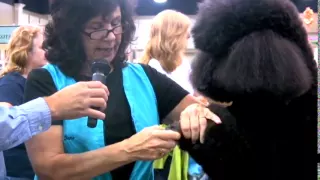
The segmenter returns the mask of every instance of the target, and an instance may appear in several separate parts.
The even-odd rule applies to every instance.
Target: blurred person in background
[[[47,62],[44,55],[44,50],[42,49],[43,37],[43,29],[38,26],[25,25],[19,27],[12,33],[7,50],[7,64],[0,73],[0,102],[3,102],[13,106],[21,105],[23,102],[24,90],[27,76],[32,69],[40,67],[46,64]],[[34,175],[32,168],[27,156],[25,145],[22,144],[14,148],[4,151],[4,156],[8,178],[15,179],[33,179]]]
[[[177,83],[191,94],[195,93],[189,81],[189,75],[191,71],[190,62],[184,58],[185,53],[190,36],[190,32],[191,20],[185,15],[179,12],[172,10],[164,10],[154,17],[151,27],[150,34],[150,38],[145,48],[143,55],[140,60],[141,63],[149,65],[154,68],[159,72],[166,75]]]
[[[140,63],[147,64],[174,81],[191,94],[195,96],[197,95],[200,102],[207,103],[205,99],[194,92],[194,90],[189,80],[189,78],[191,71],[190,62],[185,58],[185,54],[190,36],[190,30],[191,22],[190,18],[182,13],[172,10],[164,10],[155,16],[152,22],[150,33],[150,38],[147,44],[143,55],[140,60]],[[186,173],[183,166],[180,170],[173,168],[171,168],[178,172],[169,171],[169,165],[171,161],[171,156],[164,158],[164,167],[155,165],[157,178],[162,179],[173,178],[179,180],[179,176],[183,179],[187,178],[187,175],[175,176],[182,173]],[[188,167],[184,167],[188,169],[189,179],[198,178],[204,175],[202,168],[190,157],[189,158]],[[184,156],[174,157],[172,158],[178,158],[182,160]],[[179,153],[173,153],[173,154],[180,156]]]

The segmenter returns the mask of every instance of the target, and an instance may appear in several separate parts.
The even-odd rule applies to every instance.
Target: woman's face
[[[28,54],[28,61],[29,65],[32,69],[44,66],[47,62],[46,58],[45,57],[45,52],[42,48],[42,44],[44,40],[44,38],[43,34],[38,34],[34,39],[33,41],[33,45],[32,49]]]
[[[84,45],[86,54],[88,60],[104,59],[108,61],[108,62],[112,62],[118,51],[121,41],[122,37],[123,29],[121,22],[121,12],[119,6],[109,17],[97,16],[90,20],[85,26],[83,37]]]

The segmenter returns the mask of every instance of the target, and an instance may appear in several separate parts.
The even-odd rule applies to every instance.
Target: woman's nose
[[[106,41],[112,41],[116,39],[115,35],[112,31],[108,31],[108,33],[106,37],[103,39]]]
[[[116,38],[114,33],[111,31],[109,31],[113,28],[112,27],[108,22],[108,24],[104,24],[104,29],[108,30],[107,34],[104,39],[106,41],[111,41],[116,39],[114,38]]]

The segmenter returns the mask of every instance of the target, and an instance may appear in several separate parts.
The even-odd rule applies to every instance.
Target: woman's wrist
[[[121,153],[123,158],[125,158],[125,161],[130,161],[134,162],[134,161],[138,160],[134,155],[132,152],[133,152],[131,147],[130,146],[130,139],[126,139],[120,142],[120,153]]]

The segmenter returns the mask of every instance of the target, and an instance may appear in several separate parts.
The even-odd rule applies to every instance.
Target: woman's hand
[[[184,111],[183,110],[180,116],[180,123],[182,134],[186,139],[191,139],[194,144],[199,138],[201,143],[205,142],[204,141],[204,137],[205,131],[207,124],[207,120],[211,120],[218,124],[222,123],[221,122],[220,118],[213,113],[207,108],[202,105],[198,104],[191,104],[193,105],[189,105]]]
[[[199,103],[200,104],[205,105],[203,106],[208,106],[209,104],[209,103],[208,99],[202,96],[195,96],[195,98]]]
[[[100,82],[92,81],[86,82],[79,82],[63,89],[46,98],[45,99],[51,111],[52,118],[53,120],[74,119],[79,117],[88,116],[93,117],[99,119],[105,119],[105,114],[100,111],[105,109],[107,105],[107,102],[109,94],[108,88]],[[91,107],[97,107],[101,109],[100,110],[94,109]]]
[[[180,138],[180,134],[176,132],[170,130],[166,130],[163,128],[159,126],[153,126],[144,129],[140,132],[134,135],[128,139],[124,141],[124,149],[129,155],[131,157],[136,160],[153,160],[158,159],[164,156],[168,153],[176,146],[177,142]]]

